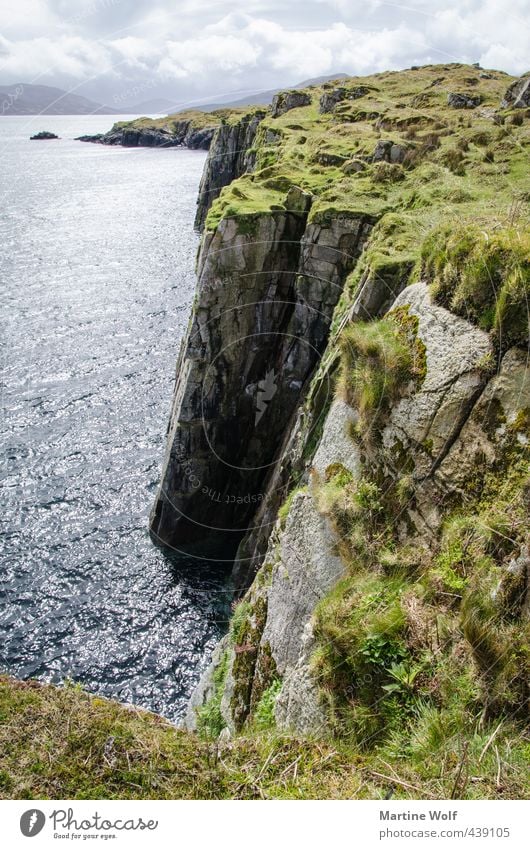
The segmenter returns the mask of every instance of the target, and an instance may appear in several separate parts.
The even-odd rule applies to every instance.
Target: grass
[[[337,391],[358,413],[357,432],[366,444],[377,436],[391,406],[406,389],[408,384],[420,383],[425,373],[425,353],[422,344],[417,338],[417,321],[405,308],[393,312],[377,322],[359,322],[350,324],[341,335],[341,372]]]
[[[160,717],[87,694],[77,686],[58,687],[0,677],[0,792],[3,799],[310,799],[385,798],[390,790],[395,798],[448,798],[456,783],[464,744],[468,743],[463,780],[457,785],[455,798],[524,798],[528,791],[527,763],[530,745],[509,722],[503,722],[488,747],[487,743],[498,724],[463,727],[456,711],[422,710],[413,737],[396,732],[385,748],[368,756],[339,741],[306,740],[265,730],[234,738],[224,745],[207,743],[196,736],[179,730]]]
[[[530,127],[526,114],[499,109],[499,103],[512,78],[494,70],[486,80],[472,66],[449,64],[423,67],[416,71],[391,72],[342,81],[347,96],[331,113],[319,114],[318,99],[329,86],[313,87],[311,104],[290,111],[275,119],[268,115],[261,121],[254,144],[256,162],[254,170],[224,188],[209,212],[206,227],[214,230],[223,218],[239,219],[243,233],[252,232],[253,217],[288,209],[287,197],[290,186],[297,186],[314,196],[308,222],[325,224],[340,216],[362,217],[376,225],[346,287],[345,304],[365,272],[384,281],[390,291],[399,288],[414,266],[416,275],[427,273],[443,301],[502,338],[501,347],[524,343],[528,330],[525,320],[528,295],[528,205],[530,200],[530,173],[527,167]],[[457,241],[466,229],[473,229],[475,249],[465,257],[468,270],[451,280],[452,257],[440,258],[440,251],[461,251]],[[379,140],[390,140],[406,149],[403,165],[371,161],[375,146]],[[481,107],[473,110],[452,110],[447,107],[448,92],[471,91],[481,95]],[[497,281],[498,260],[510,255],[509,267]],[[364,96],[351,100],[347,94],[364,85]],[[233,123],[242,117],[235,114],[222,119]],[[351,162],[360,163],[360,171],[350,169]],[[514,208],[519,216],[513,227]],[[450,245],[445,237],[450,229]]]
[[[349,573],[320,603],[315,614],[316,649],[313,656],[313,670],[329,713],[332,732],[372,758],[401,759],[400,771],[435,773],[437,758],[457,760],[486,744],[484,728],[497,722],[510,729],[511,742],[506,742],[505,767],[510,774],[517,771],[528,754],[528,711],[530,672],[530,625],[522,614],[526,590],[524,567],[510,565],[525,546],[528,523],[528,471],[524,447],[515,439],[494,462],[472,470],[466,501],[453,509],[449,505],[439,541],[422,546],[397,532],[395,515],[399,483],[391,489],[390,497],[377,486],[373,461],[365,460],[363,476],[358,481],[337,466],[329,467],[326,480],[315,488],[318,509],[334,523],[339,539],[338,548]],[[486,774],[481,757],[476,765],[465,764],[469,775],[475,775],[477,797],[493,776]],[[514,427],[524,428],[526,419],[522,414]],[[505,787],[498,776],[502,768],[497,765],[497,786]]]
[[[164,130],[171,133],[175,131],[175,125],[191,122],[194,128],[201,129],[217,127],[224,123],[234,123],[256,110],[251,107],[235,108],[218,109],[211,112],[203,112],[199,110],[186,110],[163,117],[158,118],[142,117],[128,121],[120,121],[113,124],[112,131],[126,128],[135,129],[153,129]]]
[[[510,226],[484,229],[474,224],[446,225],[434,230],[423,243],[421,254],[422,271],[431,282],[435,299],[456,313],[476,323],[485,330],[492,331],[504,349],[515,344],[526,345],[528,338],[528,305],[530,297],[530,226],[522,221]]]

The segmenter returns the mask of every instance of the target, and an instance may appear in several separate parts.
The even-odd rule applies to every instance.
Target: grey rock
[[[519,433],[514,431],[520,412],[530,406],[530,381],[526,352],[517,348],[511,348],[503,357],[498,374],[491,378],[461,430],[458,437],[437,470],[437,479],[446,490],[460,492],[465,499],[465,482],[480,462],[492,464],[509,444],[510,439],[515,438],[521,447],[525,448],[527,444],[523,423]]]
[[[330,91],[324,92],[319,101],[319,112],[322,114],[333,111],[337,103],[343,100],[347,97],[347,88],[338,86]]]
[[[322,150],[323,151],[318,151],[315,155],[314,160],[320,164],[326,166],[336,166],[340,167],[347,161],[347,157]]]
[[[415,492],[415,504],[408,509],[409,517],[419,533],[428,536],[436,532],[441,518],[437,505],[439,501],[433,476],[455,442],[485,384],[484,364],[493,354],[492,344],[488,334],[432,302],[428,287],[424,282],[407,287],[398,297],[392,307],[408,306],[410,314],[418,317],[418,336],[425,346],[427,370],[423,384],[417,391],[411,390],[394,406],[382,434],[381,460],[395,477],[402,474],[403,455],[412,459],[414,464],[413,476]]]
[[[281,141],[282,137],[282,133],[275,129],[270,128],[266,128],[264,135],[264,143],[267,145],[273,145],[277,144]]]
[[[311,104],[311,95],[307,92],[295,90],[289,90],[280,92],[273,97],[272,103],[270,108],[272,117],[278,117],[293,109],[309,105]]]
[[[343,168],[344,173],[349,174],[363,172],[366,168],[366,164],[362,160],[358,158],[354,158],[345,162]]]
[[[308,622],[303,631],[300,643],[300,655],[296,665],[286,672],[280,692],[277,698],[274,712],[276,724],[279,728],[304,735],[308,734],[316,736],[324,731],[328,717],[322,702],[317,683],[311,673],[309,663],[314,644],[312,622]]]
[[[333,401],[326,419],[326,422],[322,437],[312,462],[312,467],[320,476],[324,476],[327,468],[332,464],[339,463],[349,470],[355,476],[359,474],[360,466],[359,448],[352,440],[350,432],[357,419],[356,414],[348,404],[339,398]]]
[[[399,145],[389,140],[380,139],[377,143],[372,156],[373,163],[383,161],[390,162],[395,164],[400,163],[404,160],[407,148],[402,145]]]
[[[312,201],[312,195],[297,186],[291,186],[287,193],[285,201],[285,207],[287,211],[302,214],[308,214]]]
[[[481,96],[477,94],[452,92],[448,94],[447,101],[449,107],[456,109],[473,109],[479,106],[481,102]]]
[[[525,108],[530,106],[530,73],[527,73],[510,85],[507,90],[501,103],[501,108]]]
[[[344,574],[344,567],[339,557],[332,553],[335,539],[326,519],[317,513],[312,497],[309,493],[301,492],[294,496],[279,547],[279,559],[274,568],[271,586],[268,593],[268,613],[262,639],[269,644],[280,674],[284,675],[288,669],[297,665],[301,654],[301,641],[304,630],[318,602]]]

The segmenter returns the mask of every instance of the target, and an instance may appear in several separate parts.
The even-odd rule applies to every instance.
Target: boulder
[[[380,139],[377,143],[372,156],[372,160],[374,163],[384,161],[395,164],[403,162],[406,152],[406,148],[402,145],[397,144],[390,140]]]
[[[481,102],[481,96],[477,94],[461,93],[454,92],[448,94],[447,101],[449,107],[456,109],[473,109],[479,106]]]
[[[347,89],[341,86],[325,92],[321,97],[319,103],[319,112],[322,114],[332,112],[338,102],[339,102],[347,98]]]
[[[293,109],[306,106],[311,104],[311,95],[307,92],[295,90],[281,91],[273,97],[271,108],[271,113],[272,117],[278,117]]]
[[[501,108],[524,108],[530,106],[530,73],[523,76],[511,84],[508,88],[501,103]]]
[[[349,174],[358,173],[366,169],[366,165],[361,159],[357,158],[353,158],[353,159],[346,161],[343,166],[343,170],[345,174]]]
[[[315,154],[314,160],[320,164],[326,166],[336,166],[340,167],[347,161],[347,157],[339,154],[335,154],[330,152],[324,151],[320,151]]]

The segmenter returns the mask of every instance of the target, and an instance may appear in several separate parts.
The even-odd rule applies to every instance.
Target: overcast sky
[[[287,86],[307,78],[338,72],[361,74],[419,64],[453,61],[472,62],[518,74],[530,69],[529,44],[530,0],[405,0],[404,4],[365,0],[214,0],[205,3],[195,0],[0,0],[3,15],[0,33],[0,83],[31,82],[59,86],[112,105],[163,97],[182,104],[203,97],[206,103],[222,94]]]

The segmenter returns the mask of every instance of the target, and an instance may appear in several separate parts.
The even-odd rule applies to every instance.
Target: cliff
[[[530,137],[522,83],[494,71],[448,64],[348,81],[280,95],[270,111],[216,130],[203,178],[197,222],[205,228],[198,260],[198,289],[189,328],[181,348],[163,477],[150,525],[155,539],[172,546],[234,559],[233,578],[238,600],[230,626],[190,703],[186,725],[206,735],[244,735],[262,729],[337,740],[391,762],[401,750],[409,753],[400,770],[431,780],[438,758],[455,757],[462,740],[507,716],[513,735],[524,725],[529,691],[527,648],[530,618],[527,460],[530,400],[527,372],[530,270],[529,179],[525,164]]]
[[[116,122],[108,132],[92,135],[81,135],[77,140],[107,145],[119,145],[129,147],[186,147],[190,149],[199,149],[208,150],[216,129],[226,120],[227,116],[239,116],[244,110],[231,109],[231,110],[220,109],[209,113],[192,110],[176,113],[160,119],[154,119],[145,117],[127,121]]]

